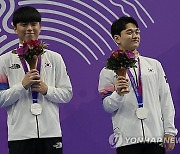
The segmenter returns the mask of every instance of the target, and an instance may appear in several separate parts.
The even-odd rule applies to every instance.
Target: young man
[[[103,104],[104,108],[107,112],[112,113],[112,120],[114,131],[115,138],[110,138],[112,143],[116,145],[117,154],[165,154],[165,150],[170,151],[174,148],[175,144],[174,141],[174,137],[177,133],[174,124],[174,117],[175,113],[170,91],[169,86],[167,82],[166,77],[160,62],[154,59],[141,56],[137,50],[140,42],[140,32],[138,28],[138,24],[134,18],[130,17],[121,17],[112,24],[111,30],[112,36],[117,44],[120,50],[127,51],[132,51],[135,53],[137,62],[137,68],[127,70],[126,77],[121,76],[117,76],[114,71],[103,68],[100,74],[99,85],[98,89],[100,93],[103,97]],[[125,94],[120,93],[122,88],[129,88],[129,93]],[[137,89],[142,89],[142,92],[141,92]]]
[[[44,54],[40,56],[38,63],[41,61],[39,70],[36,69],[28,70],[26,74],[24,68],[17,54],[13,54],[11,51],[5,54],[0,56],[1,65],[0,66],[0,107],[7,107],[8,119],[8,138],[9,154],[62,154],[62,136],[59,117],[59,103],[66,103],[70,101],[72,97],[72,88],[70,80],[67,74],[64,62],[60,54],[47,50]],[[23,42],[27,42],[33,40],[37,40],[41,29],[41,15],[34,7],[26,6],[16,10],[13,15],[13,20],[14,30],[19,39],[19,46],[21,46]],[[32,92],[38,92],[38,96],[36,99],[32,94]],[[34,99],[37,101],[34,107]],[[26,62],[27,69],[29,66]]]

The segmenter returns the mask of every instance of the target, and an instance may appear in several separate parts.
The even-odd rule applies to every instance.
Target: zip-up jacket
[[[70,80],[68,75],[66,69],[64,62],[60,54],[54,52],[47,50],[42,56],[40,74],[41,79],[45,82],[48,87],[47,95],[38,94],[38,102],[42,107],[42,113],[36,117],[31,113],[30,108],[32,101],[32,93],[30,89],[26,90],[22,85],[22,81],[25,75],[25,73],[18,55],[11,52],[9,52],[0,56],[0,107],[7,107],[8,138],[9,141],[16,140],[20,140],[32,138],[37,138],[60,137],[62,136],[59,117],[59,103],[66,103],[70,101],[72,97],[72,88]],[[28,68],[30,66],[27,64]]]
[[[99,81],[99,85],[98,89],[102,97],[103,102],[103,106],[106,112],[112,113],[112,120],[114,132],[118,134],[120,140],[116,143],[116,147],[138,143],[143,140],[149,142],[162,142],[164,134],[176,135],[177,131],[174,125],[174,120],[175,112],[169,86],[167,79],[160,62],[154,59],[141,56],[139,56],[140,61],[141,73],[143,96],[143,105],[148,111],[148,117],[142,121],[138,119],[135,113],[138,107],[137,99],[129,78],[127,74],[126,76],[129,80],[129,90],[131,91],[123,96],[117,94],[115,85],[117,76],[114,71],[103,68],[100,73]],[[135,80],[139,77],[138,68],[134,69],[131,68],[130,70]]]

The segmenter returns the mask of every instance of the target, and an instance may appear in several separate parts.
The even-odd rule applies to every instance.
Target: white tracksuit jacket
[[[129,78],[129,90],[131,91],[123,96],[118,95],[116,91],[115,85],[116,79],[116,74],[111,70],[103,68],[100,73],[99,85],[98,89],[103,99],[103,105],[106,112],[112,113],[112,118],[113,128],[117,135],[118,133],[120,138],[116,144],[116,148],[117,147],[128,145],[141,142],[143,137],[147,141],[158,142],[162,141],[164,134],[169,134],[176,135],[177,131],[174,125],[174,119],[175,113],[172,99],[169,86],[167,82],[165,74],[161,65],[159,61],[147,57],[139,56],[140,60],[141,71],[142,77],[143,97],[143,101],[144,107],[148,109],[149,113],[147,119],[143,120],[143,125],[136,115],[135,112],[138,107],[138,102]],[[135,78],[135,74],[132,68],[130,70]],[[136,68],[136,72],[138,75],[138,68]],[[144,135],[142,134],[144,130]]]
[[[66,103],[70,101],[72,97],[72,88],[70,80],[67,74],[65,65],[63,60],[60,54],[47,50],[42,56],[41,66],[41,70],[40,74],[41,78],[48,86],[48,90],[46,95],[38,94],[38,103],[40,103],[43,109],[41,115],[38,115],[38,123],[39,127],[37,131],[37,122],[35,117],[30,111],[30,106],[32,103],[32,95],[30,90],[26,90],[22,85],[22,81],[25,75],[23,68],[17,54],[13,54],[10,52],[0,56],[0,107],[7,107],[8,119],[8,141],[16,140],[20,140],[32,138],[38,138],[38,131],[40,139],[41,138],[56,137],[60,137],[62,136],[59,117],[59,103]]]

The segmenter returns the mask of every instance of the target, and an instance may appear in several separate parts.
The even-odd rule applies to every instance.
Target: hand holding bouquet
[[[132,68],[138,67],[136,65],[136,63],[135,54],[131,51],[115,50],[117,51],[113,51],[111,55],[107,60],[106,68],[114,71],[118,76],[122,76],[126,77],[126,73],[127,69]],[[123,88],[125,89],[121,89],[121,93],[124,94],[128,93],[129,92],[128,88]]]

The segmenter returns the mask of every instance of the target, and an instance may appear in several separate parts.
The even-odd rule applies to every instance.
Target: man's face
[[[25,42],[23,41],[27,42],[31,40],[37,40],[41,29],[41,25],[40,22],[33,22],[25,23],[21,22],[17,24],[15,28],[14,26],[14,30],[17,35],[18,35],[20,42],[21,43]]]
[[[119,45],[120,45],[120,49],[123,50],[129,50],[133,51],[133,50],[137,49],[140,43],[140,32],[138,28],[133,24],[132,23],[128,23],[126,26],[126,29],[122,31],[120,35],[116,35],[115,38],[116,43]]]

